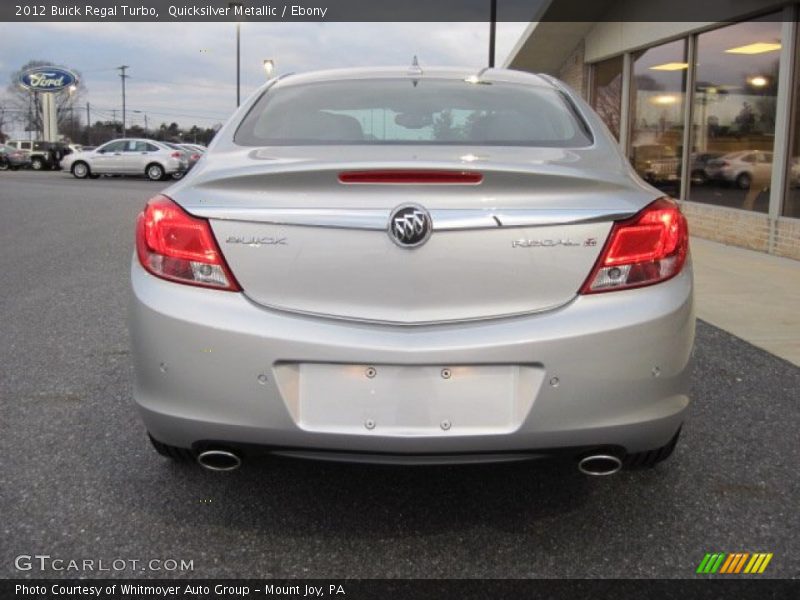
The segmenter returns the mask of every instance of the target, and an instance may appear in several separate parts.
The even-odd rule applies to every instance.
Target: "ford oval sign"
[[[43,66],[39,67],[34,67],[26,70],[20,75],[19,82],[22,87],[31,91],[38,92],[59,92],[73,85],[77,84],[78,79],[76,74],[69,70],[60,67],[48,66]]]

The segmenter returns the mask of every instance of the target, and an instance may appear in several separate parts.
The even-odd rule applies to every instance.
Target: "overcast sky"
[[[4,95],[12,73],[30,59],[43,60],[80,70],[93,109],[92,120],[111,118],[111,110],[121,108],[120,80],[115,66],[130,65],[127,87],[128,124],[143,124],[145,111],[151,128],[161,123],[176,121],[183,127],[193,124],[208,126],[225,121],[235,107],[235,24],[231,23],[0,23],[0,38],[3,50],[0,54],[0,96]],[[485,66],[488,52],[488,23],[254,23],[241,25],[242,57],[242,99],[253,92],[265,79],[263,60],[269,58],[275,61],[278,73],[297,72],[334,67],[411,64],[412,56],[417,55],[421,65],[442,65]],[[527,23],[499,23],[496,64],[501,65],[525,28]]]

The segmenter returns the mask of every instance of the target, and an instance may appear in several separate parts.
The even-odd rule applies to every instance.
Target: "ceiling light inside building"
[[[667,63],[650,67],[650,70],[665,71],[676,71],[686,69],[688,68],[688,63],[678,62],[673,62]]]
[[[678,98],[673,95],[658,95],[651,98],[651,103],[659,105],[669,105],[674,104],[678,102]]]
[[[732,48],[725,50],[726,53],[752,55],[775,51],[779,50],[782,47],[780,43],[757,42],[748,45]]]
[[[755,87],[763,87],[767,85],[768,81],[766,77],[760,76],[755,76],[747,80],[749,84]]]

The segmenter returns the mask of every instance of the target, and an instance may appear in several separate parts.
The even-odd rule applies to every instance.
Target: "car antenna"
[[[424,73],[422,69],[419,64],[417,55],[414,55],[413,57],[411,66],[409,67],[408,74],[411,75],[416,76],[412,81],[414,87],[416,87],[419,81],[418,77],[423,75]]]

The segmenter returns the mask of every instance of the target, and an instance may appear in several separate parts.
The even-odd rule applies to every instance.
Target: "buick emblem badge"
[[[395,208],[392,212],[389,220],[388,235],[395,244],[403,248],[412,248],[420,246],[426,242],[432,233],[432,221],[429,212],[419,205],[411,204],[405,204]]]

